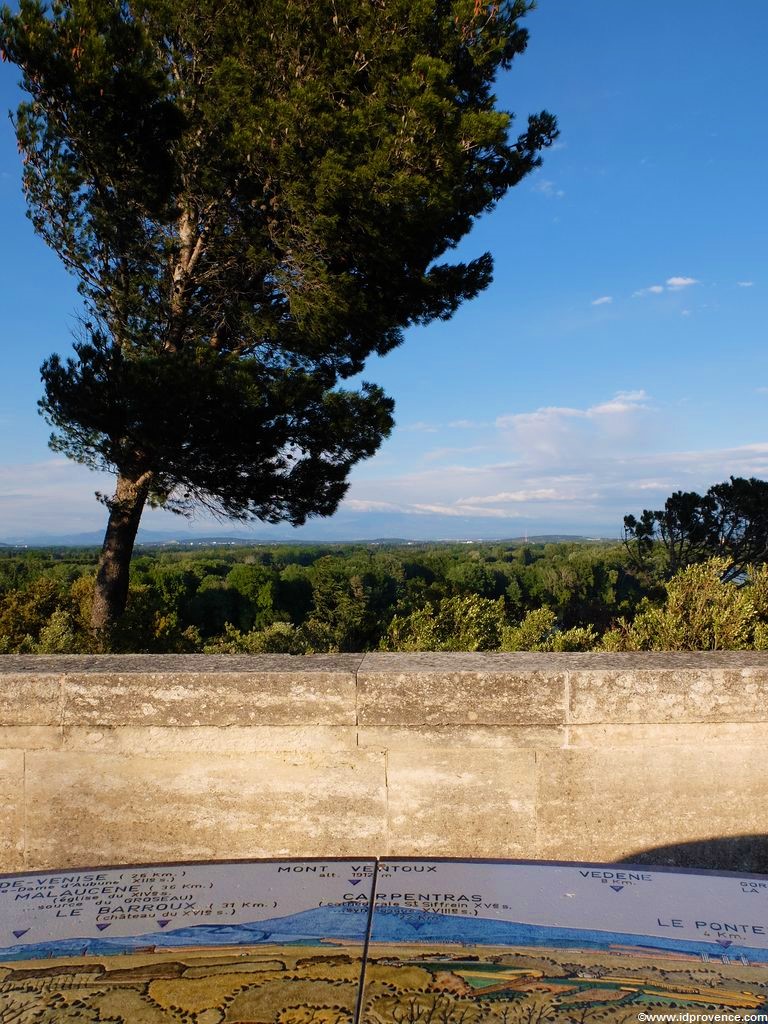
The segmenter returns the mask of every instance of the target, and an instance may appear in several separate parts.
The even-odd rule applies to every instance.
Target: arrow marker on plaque
[[[362,879],[348,879],[348,880],[351,885],[355,885],[359,884]]]
[[[723,939],[718,937],[717,941],[719,945],[724,948],[728,948],[732,944],[732,940]]]
[[[12,933],[16,938],[20,938],[21,937],[29,931],[29,928],[25,928],[27,929],[17,930],[13,931]]]
[[[109,928],[111,923],[97,923],[96,926],[99,931],[102,931],[108,928]]]
[[[157,919],[157,923],[161,929],[165,927],[170,923],[170,919],[162,919],[164,920]]]
[[[619,892],[625,887],[622,885],[611,885],[610,887],[613,891],[618,892]]]

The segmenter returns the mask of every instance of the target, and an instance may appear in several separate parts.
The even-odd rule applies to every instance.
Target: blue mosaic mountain
[[[671,938],[644,937],[634,934],[596,930],[541,926],[481,918],[446,915],[395,907],[379,907],[375,912],[371,939],[373,943],[404,942],[423,944],[445,944],[517,946],[546,946],[557,948],[607,949],[612,946],[629,946],[692,953],[726,954],[732,957],[745,956],[751,961],[768,962],[768,949],[760,949],[730,942],[724,947],[714,941],[683,940]]]
[[[751,962],[768,962],[768,951],[733,942],[724,947],[713,941],[684,940],[672,938],[645,938],[627,933],[541,926],[479,918],[462,917],[397,907],[381,907],[376,910],[371,940],[375,943],[407,943],[411,945],[453,945],[534,946],[604,950],[612,946],[628,946],[699,954],[744,956]],[[291,915],[238,925],[199,925],[126,937],[107,937],[19,943],[0,949],[0,961],[81,955],[85,950],[90,955],[112,955],[150,946],[160,947],[312,943],[337,939],[363,942],[368,920],[367,908],[353,905],[336,905],[320,907]]]
[[[114,955],[149,946],[168,948],[184,946],[280,944],[306,941],[311,944],[324,940],[340,939],[364,943],[368,921],[368,908],[350,904],[321,907],[286,916],[243,924],[199,925],[151,932],[135,936],[110,937],[105,934],[95,937],[23,943],[0,948],[0,960],[53,957],[80,956],[86,947],[88,955]],[[27,937],[33,937],[31,929]]]

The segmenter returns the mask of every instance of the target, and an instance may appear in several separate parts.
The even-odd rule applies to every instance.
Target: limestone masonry
[[[181,860],[321,856],[440,856],[602,861],[626,860],[768,872],[768,654],[711,652],[699,654],[391,654],[291,656],[5,656],[0,659],[0,871]]]

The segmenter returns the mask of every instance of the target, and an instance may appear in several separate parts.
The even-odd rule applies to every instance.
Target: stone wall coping
[[[551,654],[525,652],[517,653],[381,653],[297,656],[282,655],[222,656],[192,655],[0,656],[0,727],[92,728],[155,727],[168,728],[233,727],[350,727],[362,730],[470,727],[525,730],[539,738],[573,727],[697,723],[768,723],[768,652],[636,653]]]
[[[390,674],[465,672],[497,673],[536,672],[542,673],[586,671],[636,671],[724,669],[737,670],[747,668],[768,670],[768,651],[714,651],[710,652],[588,652],[584,653],[500,652],[413,652],[403,653],[373,652],[364,654],[359,674],[385,673]]]
[[[356,673],[363,659],[363,654],[317,654],[302,656],[275,654],[253,655],[160,654],[98,655],[0,655],[0,674],[66,675],[71,674],[162,675],[193,674],[216,675],[247,674],[312,672],[333,673]]]
[[[184,675],[215,675],[310,672],[396,675],[446,673],[516,674],[521,673],[685,671],[754,669],[768,671],[768,651],[726,651],[676,652],[590,652],[586,653],[494,652],[387,652],[297,655],[267,654],[263,655],[147,654],[113,655],[0,655],[0,674],[65,675],[99,674]]]

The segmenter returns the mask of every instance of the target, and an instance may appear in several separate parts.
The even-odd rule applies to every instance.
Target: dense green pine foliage
[[[445,258],[479,217],[534,168],[557,133],[554,118],[543,111],[510,138],[511,115],[495,109],[494,78],[526,47],[527,33],[519,24],[529,0],[230,0],[96,0],[20,0],[18,11],[0,11],[0,50],[21,69],[28,99],[15,118],[30,216],[37,231],[78,278],[85,306],[73,360],[54,355],[43,365],[43,411],[55,429],[52,445],[83,464],[117,473],[93,607],[93,628],[106,629],[120,616],[127,595],[128,565],[145,501],[183,512],[201,505],[226,517],[302,523],[310,516],[332,514],[344,493],[350,467],[373,453],[392,427],[392,403],[376,385],[344,390],[340,383],[363,370],[366,358],[399,345],[404,327],[446,317],[492,279],[489,253],[465,264]],[[199,603],[203,620],[217,602],[213,596]]]
[[[663,573],[668,579],[685,566],[706,562],[715,557],[723,559],[722,572],[724,580],[738,579],[752,565],[768,562],[768,481],[732,477],[727,481],[711,486],[703,496],[693,492],[676,492],[669,497],[662,510],[644,510],[639,519],[632,515],[624,516],[624,542],[637,569],[645,575]]]

